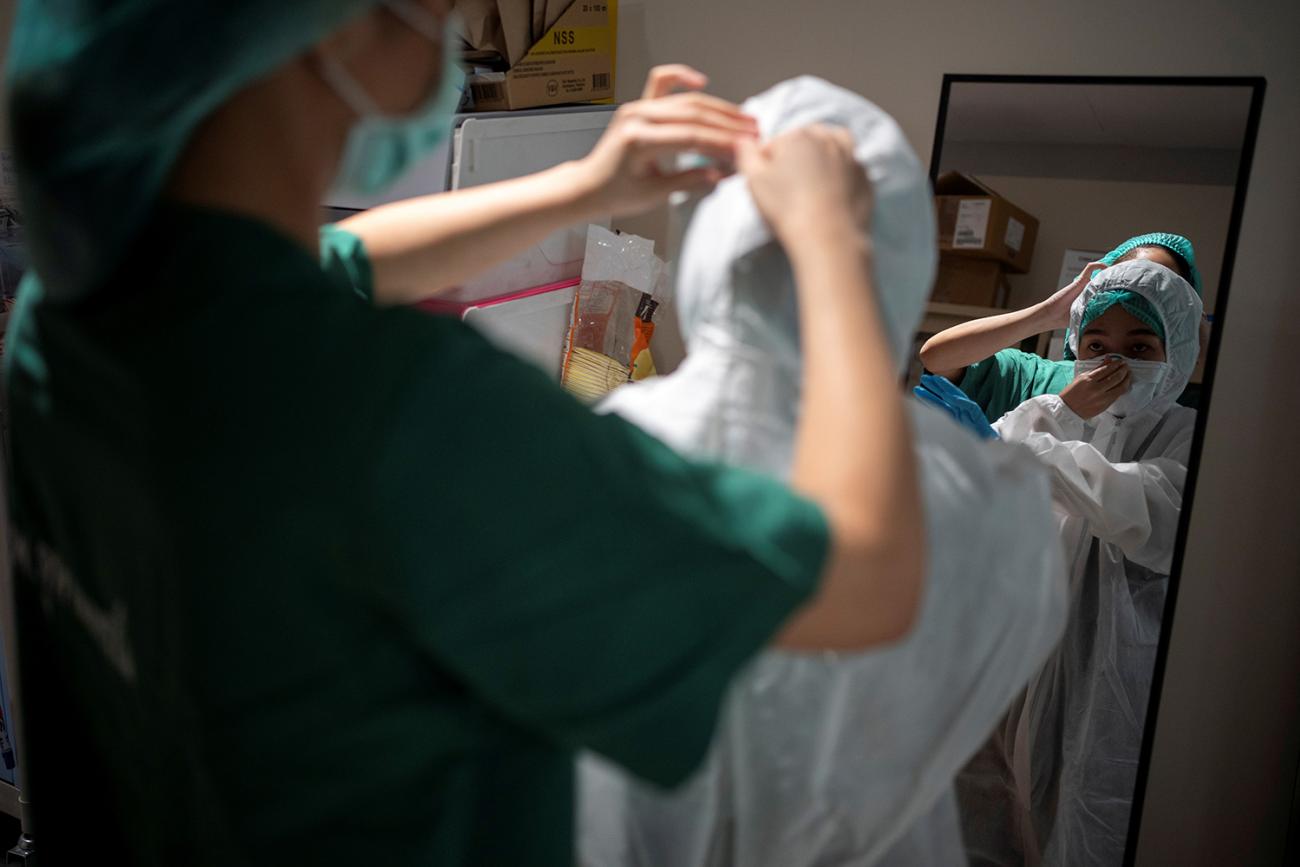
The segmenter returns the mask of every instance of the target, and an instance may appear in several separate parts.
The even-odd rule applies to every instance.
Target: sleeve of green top
[[[372,266],[362,241],[357,235],[334,224],[321,226],[320,233],[321,262],[324,270],[331,279],[347,287],[364,300],[372,303],[374,295]]]
[[[725,690],[739,668],[770,641],[775,631],[816,588],[828,547],[829,531],[821,510],[775,481],[748,472],[690,462],[620,418],[594,415],[529,366],[493,349],[458,323],[435,341],[457,357],[440,359],[438,369],[464,371],[455,379],[420,369],[400,396],[397,417],[375,464],[377,537],[384,539],[385,601],[431,655],[497,711],[565,746],[589,748],[662,785],[682,780],[706,752]]]
[[[961,389],[984,410],[986,416],[991,423],[1030,398],[1044,394],[1058,394],[1070,381],[1073,375],[1073,363],[1052,361],[1036,354],[1014,349],[1004,349],[992,356],[968,367],[960,384]]]

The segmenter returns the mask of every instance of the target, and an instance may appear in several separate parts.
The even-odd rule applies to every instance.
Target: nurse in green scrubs
[[[1038,303],[1024,309],[962,323],[932,336],[921,349],[920,357],[927,370],[950,379],[984,410],[991,423],[1030,398],[1046,394],[1058,394],[1081,418],[1091,418],[1104,411],[1113,400],[1128,389],[1128,370],[1122,362],[1111,363],[1075,379],[1073,357],[1058,362],[1012,347],[1035,335],[1067,327],[1071,306],[1096,271],[1124,261],[1143,259],[1153,261],[1178,273],[1200,293],[1201,281],[1191,241],[1178,234],[1158,232],[1132,237],[1098,260],[1086,266],[1075,281]],[[1194,407],[1200,386],[1190,386],[1179,402]],[[1208,341],[1208,327],[1203,323],[1201,334],[1202,353]]]
[[[8,107],[32,264],[8,338],[10,501],[28,764],[21,769],[43,863],[186,864],[571,865],[574,750],[587,747],[664,786],[682,781],[704,754],[729,680],[760,648],[859,649],[895,640],[908,630],[921,588],[923,531],[910,438],[871,281],[870,190],[844,132],[813,128],[758,145],[752,121],[730,104],[699,93],[704,77],[680,66],[658,69],[588,157],[526,179],[384,207],[320,234],[316,214],[332,183],[379,190],[446,132],[446,0],[24,1],[10,48]],[[596,417],[531,368],[498,351],[462,324],[406,308],[565,226],[605,213],[630,214],[720,181],[716,168],[667,175],[659,168],[684,151],[739,163],[798,276],[805,357],[804,412],[790,488],[744,472],[689,462],[615,417]]]

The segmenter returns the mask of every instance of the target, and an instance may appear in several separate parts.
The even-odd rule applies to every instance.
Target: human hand
[[[1095,272],[1109,267],[1103,262],[1096,261],[1088,264],[1072,282],[1059,290],[1042,302],[1042,308],[1048,319],[1043,330],[1051,330],[1068,327],[1071,309],[1074,302],[1082,292]]]
[[[732,103],[699,92],[707,83],[707,77],[687,66],[658,66],[649,73],[642,99],[620,106],[609,127],[591,153],[577,164],[589,211],[596,214],[629,215],[648,210],[666,201],[672,192],[705,193],[734,170],[738,142],[757,140],[757,122]],[[713,161],[714,165],[680,172],[665,172],[662,167],[684,153],[697,153]],[[691,92],[673,93],[680,88]]]
[[[1060,394],[1062,401],[1078,416],[1086,421],[1102,413],[1130,388],[1130,371],[1127,364],[1121,358],[1108,360],[1098,367],[1077,376]]]
[[[872,187],[864,169],[854,158],[852,135],[845,129],[824,125],[813,125],[788,132],[763,145],[748,140],[740,142],[738,167],[746,177],[757,208],[787,250],[798,244],[800,240],[848,230],[865,237],[869,229],[872,205]]]

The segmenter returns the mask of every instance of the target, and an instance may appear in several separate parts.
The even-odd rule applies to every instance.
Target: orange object
[[[634,322],[635,332],[634,341],[631,353],[632,363],[631,380],[637,381],[657,375],[650,349],[650,345],[655,329],[655,323],[651,321],[644,321],[638,318]]]
[[[634,323],[634,339],[631,351],[631,357],[634,362],[640,356],[641,352],[648,350],[655,331],[655,323],[636,319]]]

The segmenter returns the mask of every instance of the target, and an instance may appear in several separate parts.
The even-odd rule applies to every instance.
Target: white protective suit
[[[910,637],[884,650],[852,655],[765,652],[736,680],[705,764],[679,790],[665,793],[588,754],[580,762],[579,860],[586,867],[742,865],[746,867],[862,867],[877,863],[943,865],[964,863],[952,779],[1055,646],[1065,619],[1064,578],[1044,471],[1022,447],[978,440],[941,413],[911,402],[926,517],[928,569],[921,613]],[[790,470],[800,395],[800,358],[795,288],[788,261],[758,215],[743,178],[731,178],[698,205],[686,233],[676,291],[690,355],[676,373],[621,388],[603,404],[685,452],[754,468],[785,478]],[[936,249],[930,189],[924,171],[893,121],[870,102],[818,79],[799,77],[746,102],[766,137],[817,121],[842,125],[855,134],[856,154],[874,185],[874,272],[894,357],[901,372],[931,287]]]
[[[1061,645],[1029,688],[1023,705],[1024,723],[1016,728],[1011,763],[1021,769],[1018,791],[1029,793],[1030,864],[1037,848],[1045,864],[1073,867],[1118,867],[1122,864],[1148,702],[1196,415],[1175,403],[1197,362],[1202,304],[1191,285],[1169,269],[1147,260],[1120,263],[1094,276],[1072,307],[1069,340],[1077,356],[1082,313],[1097,292],[1127,288],[1148,300],[1164,321],[1168,372],[1148,406],[1121,419],[1109,410],[1085,423],[1056,395],[1035,396],[1004,416],[994,426],[1004,440],[1026,444],[1051,471],[1054,506],[1070,576],[1071,614]],[[987,813],[967,813],[969,789],[986,801],[991,791],[1017,789],[1008,781],[989,778],[996,770],[987,766],[964,774],[960,783],[969,843],[999,822]],[[1020,854],[991,847],[970,853],[976,864],[1020,864]]]

